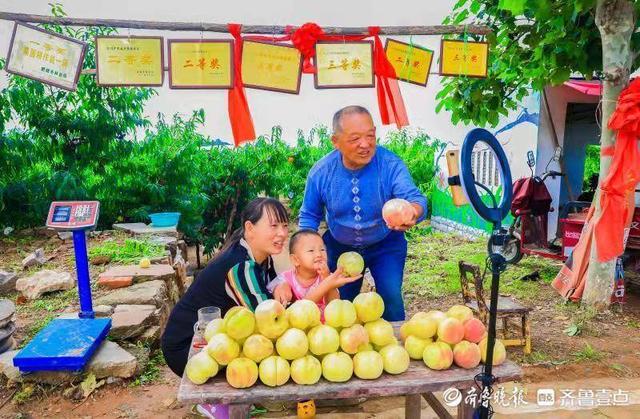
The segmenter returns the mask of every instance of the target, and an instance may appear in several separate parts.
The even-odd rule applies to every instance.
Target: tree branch
[[[111,19],[72,18],[64,16],[52,16],[5,12],[0,12],[0,20],[7,20],[28,23],[56,24],[58,25],[75,26],[113,27],[122,28],[179,31],[195,31],[228,33],[227,23],[189,22],[169,22]],[[428,26],[380,26],[380,35],[420,35],[467,34],[487,35],[493,31],[489,27],[482,25],[432,25]],[[298,27],[293,26],[289,27],[276,25],[243,25],[242,29],[244,33],[273,35],[271,34],[285,34]],[[369,34],[368,27],[344,27],[328,26],[322,28],[326,34]]]

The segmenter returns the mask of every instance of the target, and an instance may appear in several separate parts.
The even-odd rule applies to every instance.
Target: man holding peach
[[[362,256],[374,279],[377,291],[383,298],[385,305],[383,317],[389,321],[404,320],[405,314],[401,289],[407,246],[404,232],[426,217],[427,209],[427,200],[414,184],[406,166],[398,156],[376,144],[376,130],[371,116],[367,109],[360,106],[347,106],[334,114],[332,141],[336,149],[315,164],[308,176],[303,203],[300,212],[299,228],[317,230],[321,221],[326,218],[328,229],[323,236],[328,256],[329,270],[335,271],[338,257],[344,252],[355,251]],[[382,216],[384,204],[395,197],[410,202],[409,216],[404,218],[402,224],[387,225]],[[362,283],[362,279],[340,287],[340,298],[353,300],[360,290]]]

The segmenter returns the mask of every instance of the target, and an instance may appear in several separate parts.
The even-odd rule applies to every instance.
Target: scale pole
[[[73,238],[75,254],[75,259],[78,283],[78,289],[80,304],[79,318],[94,318],[95,316],[92,306],[91,289],[88,262],[86,241],[85,234],[85,230],[73,230]]]

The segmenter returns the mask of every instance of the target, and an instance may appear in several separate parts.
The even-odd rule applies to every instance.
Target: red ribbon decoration
[[[247,36],[243,39],[250,40],[276,42],[291,41],[303,56],[303,73],[313,73],[317,71],[312,62],[315,52],[316,43],[320,40],[341,41],[359,41],[371,36],[374,37],[374,49],[373,64],[377,82],[376,87],[381,119],[384,125],[395,123],[398,128],[409,125],[408,117],[394,69],[387,57],[379,37],[380,30],[379,26],[370,26],[367,35],[326,35],[320,26],[312,22],[307,22],[292,33],[290,27],[286,27],[287,34],[280,37],[256,36]],[[242,83],[241,72],[241,61],[242,49],[241,24],[228,24],[229,31],[235,39],[234,54],[234,88],[229,91],[229,114],[236,147],[243,142],[255,139],[255,132],[252,119]]]
[[[234,47],[234,87],[228,91],[228,111],[234,139],[235,147],[239,146],[241,143],[252,140],[256,138],[253,122],[249,107],[244,90],[241,73],[242,40],[241,33],[241,25],[230,23],[228,27],[230,34],[235,38]]]
[[[601,184],[601,193],[600,202],[602,210],[600,217],[595,222],[595,235],[598,260],[602,262],[611,260],[621,255],[624,251],[624,230],[628,225],[635,208],[629,197],[634,191],[636,186],[640,180],[640,152],[638,148],[638,140],[640,136],[640,78],[635,78],[626,89],[621,92],[616,109],[608,123],[609,129],[618,131],[609,173]]]

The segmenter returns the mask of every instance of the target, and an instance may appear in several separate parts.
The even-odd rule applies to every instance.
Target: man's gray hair
[[[334,114],[332,123],[333,133],[336,134],[340,132],[342,128],[341,125],[342,118],[344,115],[355,114],[365,114],[371,117],[370,112],[364,107],[357,105],[351,105],[343,108],[339,110]]]

